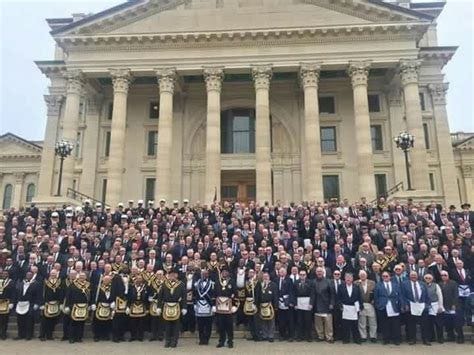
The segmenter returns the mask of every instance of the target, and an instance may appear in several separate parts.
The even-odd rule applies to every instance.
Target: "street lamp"
[[[56,196],[61,196],[61,187],[62,179],[63,163],[65,158],[69,156],[72,152],[74,148],[73,144],[63,139],[60,141],[56,142],[55,147],[55,153],[60,159],[60,166],[58,183],[57,194]]]
[[[414,136],[406,132],[401,132],[398,136],[394,138],[394,140],[398,148],[400,149],[404,152],[406,169],[408,188],[408,190],[413,190],[411,185],[411,181],[409,167],[408,156],[408,152],[414,145]]]

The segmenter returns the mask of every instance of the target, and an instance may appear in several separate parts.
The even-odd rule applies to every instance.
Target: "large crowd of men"
[[[263,205],[216,202],[209,206],[175,201],[168,206],[166,200],[121,204],[114,208],[87,201],[80,207],[64,206],[60,209],[39,210],[34,204],[23,210],[9,209],[0,214],[0,339],[6,339],[9,322],[15,313],[17,325],[17,339],[32,340],[38,321],[40,341],[52,340],[54,331],[62,327],[64,341],[82,342],[85,322],[91,321],[94,341],[164,341],[165,347],[176,347],[181,332],[198,332],[199,345],[209,345],[213,325],[218,333],[217,347],[234,347],[234,326],[245,328],[248,341],[311,341],[398,344],[405,341],[414,345],[419,338],[428,347],[433,342],[465,342],[463,327],[472,325],[474,302],[474,245],[472,239],[474,216],[469,204],[445,208],[437,203],[387,202],[381,197],[377,203],[338,201],[316,203]]]

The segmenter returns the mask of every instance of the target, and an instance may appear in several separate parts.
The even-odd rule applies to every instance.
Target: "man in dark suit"
[[[359,287],[353,284],[353,275],[350,273],[346,273],[344,277],[344,283],[339,288],[337,293],[339,305],[342,309],[342,339],[345,344],[349,343],[352,334],[353,341],[357,344],[361,344],[358,326],[358,313],[363,307],[362,299]]]
[[[446,265],[442,256],[443,255],[437,254],[434,258],[434,262],[433,264],[429,266],[429,272],[433,274],[434,278],[437,283],[441,281],[441,277],[440,272],[444,270],[448,272],[448,268]]]
[[[469,222],[471,229],[474,229],[474,212],[470,210],[471,206],[469,203],[465,203],[461,205],[461,207],[463,210],[459,215],[458,217],[463,219],[463,221]]]
[[[316,277],[314,281],[315,287],[315,302],[313,310],[315,314],[315,322],[317,335],[319,341],[325,340],[330,343],[334,343],[333,332],[333,324],[332,313],[335,303],[335,298],[334,289],[329,279],[324,276],[324,271],[323,267],[316,267]]]
[[[313,282],[307,278],[307,271],[303,269],[299,271],[299,280],[296,281],[294,285],[294,290],[297,306],[297,336],[299,341],[305,340],[309,342],[312,341],[312,335],[313,323],[312,325],[313,308],[315,297],[315,290]]]
[[[278,304],[277,320],[280,339],[283,340],[293,341],[294,334],[294,322],[291,314],[295,305],[295,298],[293,284],[290,278],[287,277],[287,271],[285,267],[281,267],[278,271],[279,278],[274,281],[277,283],[279,299]]]
[[[400,345],[401,337],[400,309],[401,305],[401,290],[399,284],[391,280],[389,271],[382,272],[383,281],[376,284],[374,295],[374,299],[377,317],[382,328],[383,341],[384,345],[389,344],[391,340],[396,345]]]
[[[446,329],[447,333],[447,340],[451,342],[455,341],[455,331],[457,336],[456,342],[460,343],[464,343],[463,324],[456,319],[456,312],[459,308],[458,289],[458,284],[454,281],[449,279],[449,274],[446,270],[441,272],[442,281],[439,285],[441,289],[443,297],[443,307],[445,311],[443,315],[443,324]]]
[[[35,312],[39,309],[39,305],[41,300],[41,286],[39,282],[33,279],[33,272],[27,271],[24,280],[18,282],[16,289],[16,311],[18,327],[18,337],[15,339],[23,339],[30,340],[33,338],[35,318]]]
[[[418,275],[416,271],[412,271],[409,275],[409,280],[404,281],[401,288],[402,294],[402,311],[408,313],[407,322],[407,336],[409,344],[412,345],[416,344],[416,334],[417,324],[420,324],[423,344],[430,346],[429,337],[430,337],[428,323],[428,312],[430,305],[430,299],[425,284],[418,281]]]

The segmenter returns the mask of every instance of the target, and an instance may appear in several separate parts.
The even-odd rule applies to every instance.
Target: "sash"
[[[137,318],[146,316],[146,311],[144,303],[140,301],[136,301],[132,303],[130,310],[130,314],[129,316],[133,318]]]
[[[87,319],[88,313],[88,304],[86,303],[77,303],[73,305],[71,313],[71,318],[75,321],[84,321]]]
[[[175,302],[173,303],[169,302],[165,302],[164,304],[163,313],[163,319],[167,321],[174,321],[179,320],[180,316],[180,312],[181,312],[179,303]]]
[[[59,301],[49,301],[51,302],[46,302],[44,305],[44,317],[49,318],[53,318],[59,316],[61,311],[60,310],[60,306]]]
[[[99,320],[104,321],[110,320],[112,317],[112,310],[110,304],[111,303],[107,303],[99,302],[97,306],[95,313],[95,317]]]
[[[217,297],[216,302],[216,313],[223,314],[231,314],[232,304],[232,299],[228,297]]]
[[[16,306],[16,313],[20,315],[24,315],[27,313],[28,313],[30,306],[30,302],[28,301],[19,301]]]
[[[268,302],[266,303],[262,303],[260,306],[260,318],[263,320],[270,320],[274,319],[274,309],[272,303]]]
[[[10,314],[9,313],[9,299],[1,299],[0,302],[0,315]]]
[[[254,299],[251,297],[247,297],[244,302],[243,311],[245,315],[249,316],[254,315],[257,313],[257,309],[254,304]]]
[[[121,299],[123,298],[117,296],[116,299],[116,307],[115,312],[118,313],[125,313],[126,311],[127,306],[127,302],[125,299]]]

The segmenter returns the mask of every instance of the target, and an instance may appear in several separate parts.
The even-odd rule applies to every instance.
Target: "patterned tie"
[[[412,283],[414,284],[414,290],[415,302],[419,302],[420,297],[419,296],[419,292],[417,287],[417,283],[416,282]]]

